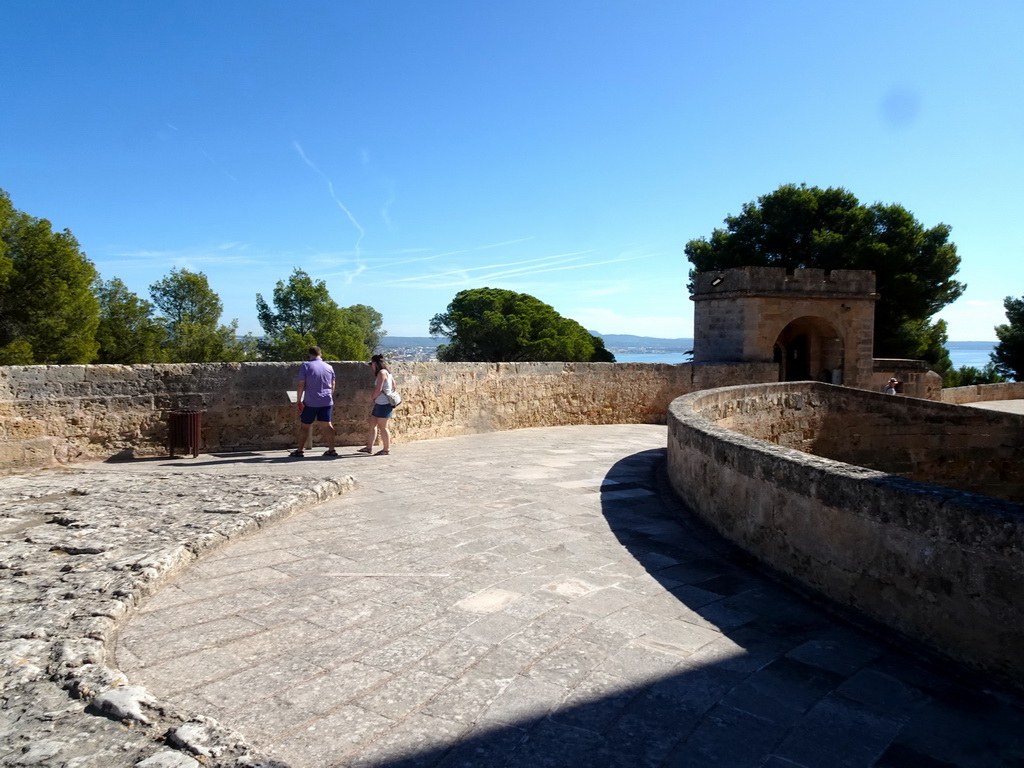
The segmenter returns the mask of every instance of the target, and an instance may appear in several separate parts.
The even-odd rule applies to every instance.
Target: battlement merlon
[[[784,267],[742,267],[697,273],[693,279],[693,288],[690,298],[695,301],[711,298],[721,298],[731,295],[785,296],[790,295],[812,296],[817,295],[833,298],[868,298],[875,300],[879,297],[875,291],[876,279],[875,272],[870,270],[833,270],[827,273],[822,269],[796,269],[790,274]]]

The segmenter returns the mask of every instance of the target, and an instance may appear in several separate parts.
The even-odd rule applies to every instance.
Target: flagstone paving
[[[750,568],[749,560],[693,520],[672,496],[661,474],[666,428],[647,424],[533,429],[396,444],[390,457],[355,454],[356,445],[337,458],[284,459],[282,454],[204,456],[175,463],[208,482],[211,472],[356,478],[356,489],[219,549],[148,600],[124,628],[116,647],[116,662],[132,683],[177,706],[213,717],[268,754],[296,768],[415,766],[651,766],[961,768],[1024,765],[1024,713],[1018,701],[844,622]],[[150,472],[158,466],[133,464],[124,471]]]

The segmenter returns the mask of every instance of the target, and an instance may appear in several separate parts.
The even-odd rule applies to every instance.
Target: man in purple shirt
[[[332,422],[333,395],[335,388],[335,375],[333,367],[323,361],[321,357],[321,350],[317,345],[308,348],[309,360],[300,367],[297,384],[297,407],[301,423],[298,448],[289,455],[293,457],[303,457],[305,447],[314,421],[319,421],[328,449],[323,456],[338,456],[335,447],[335,432]]]

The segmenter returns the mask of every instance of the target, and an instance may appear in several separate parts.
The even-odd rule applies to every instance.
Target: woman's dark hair
[[[386,362],[383,354],[376,354],[371,357],[371,362],[377,365],[378,370],[382,369],[384,370],[388,370],[388,366]]]

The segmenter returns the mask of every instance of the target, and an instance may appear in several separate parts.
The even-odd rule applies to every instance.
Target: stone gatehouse
[[[865,389],[879,389],[891,375],[904,382],[903,394],[936,399],[942,382],[921,361],[873,359],[875,284],[875,272],[860,270],[797,269],[790,273],[780,267],[744,267],[694,275],[691,299],[695,304],[694,337],[694,363],[771,363],[777,368],[777,381],[818,381]]]

